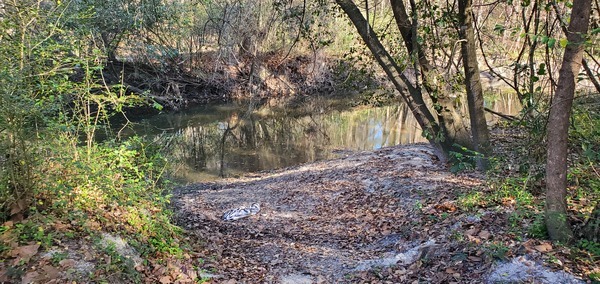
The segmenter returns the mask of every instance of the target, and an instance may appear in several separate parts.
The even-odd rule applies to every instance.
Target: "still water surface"
[[[421,135],[421,130],[408,109],[404,104],[379,107],[362,107],[333,110],[318,114],[298,116],[280,110],[274,115],[263,116],[245,107],[229,104],[198,107],[177,113],[161,114],[138,122],[134,129],[138,135],[147,135],[155,137],[157,141],[167,146],[169,158],[176,164],[176,178],[184,182],[197,182],[209,180],[224,176],[235,176],[251,172],[285,167],[318,160],[338,157],[352,151],[372,150],[388,146],[426,141]],[[487,107],[501,113],[516,114],[520,108],[518,100],[509,95],[499,95],[486,101]]]

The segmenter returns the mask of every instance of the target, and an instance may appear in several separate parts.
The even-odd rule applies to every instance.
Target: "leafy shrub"
[[[7,244],[37,242],[46,247],[52,246],[55,239],[66,233],[55,229],[53,225],[60,223],[74,226],[69,234],[92,235],[101,231],[113,231],[128,237],[147,255],[176,254],[180,252],[177,236],[180,229],[170,224],[170,213],[167,209],[169,185],[163,177],[166,169],[166,159],[161,155],[160,148],[136,136],[125,140],[107,139],[103,142],[97,142],[97,131],[109,128],[109,118],[119,114],[124,107],[139,103],[142,98],[126,93],[124,87],[119,85],[110,86],[103,79],[103,70],[107,53],[89,44],[92,40],[86,25],[78,26],[72,24],[90,18],[90,11],[69,10],[68,3],[50,1],[40,6],[41,0],[12,1],[5,6],[0,21],[0,59],[3,63],[0,68],[0,221],[15,220],[14,225],[3,227],[7,237],[0,251],[5,253]]]
[[[141,250],[150,253],[175,253],[179,252],[176,237],[179,229],[170,224],[170,214],[166,207],[170,196],[166,194],[168,184],[163,178],[166,161],[155,147],[137,136],[120,143],[113,140],[93,146],[91,150],[85,147],[73,146],[69,147],[69,139],[58,140],[46,147],[46,167],[39,170],[45,173],[36,194],[37,210],[53,214],[62,219],[75,220],[80,224],[82,229],[113,231],[128,235],[140,245],[149,245]]]
[[[463,146],[456,144],[453,146],[461,151],[449,151],[449,157],[451,165],[450,172],[455,173],[474,169],[477,161],[479,159],[485,158],[483,154],[469,149]]]

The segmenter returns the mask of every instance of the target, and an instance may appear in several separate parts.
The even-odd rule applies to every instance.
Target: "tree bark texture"
[[[447,139],[439,139],[447,135],[443,131],[426,105],[422,95],[421,89],[413,86],[407,77],[403,74],[403,70],[397,65],[394,59],[386,50],[356,5],[352,0],[336,0],[336,2],[350,19],[353,24],[378,63],[382,68],[411,110],[424,133],[428,133],[427,138],[432,145],[438,150],[438,155],[442,161],[446,161],[448,152],[452,149],[452,142]]]
[[[461,50],[465,75],[465,80],[468,108],[470,119],[473,148],[476,152],[483,154],[484,158],[478,158],[476,162],[478,170],[485,171],[489,166],[488,157],[491,153],[489,133],[484,111],[484,105],[483,90],[480,79],[480,73],[477,58],[474,34],[472,4],[472,0],[458,0],[459,12],[459,36],[461,40]]]
[[[568,43],[565,50],[556,91],[551,105],[548,122],[547,131],[548,142],[546,172],[546,180],[547,188],[546,197],[545,220],[548,232],[551,239],[563,242],[568,242],[572,240],[573,234],[567,218],[566,192],[567,182],[567,147],[569,123],[575,88],[575,77],[581,68],[585,41],[584,35],[588,29],[590,18],[591,0],[574,0],[570,23],[568,27],[567,36]]]

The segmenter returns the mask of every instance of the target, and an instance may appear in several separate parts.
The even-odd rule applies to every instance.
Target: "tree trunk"
[[[433,115],[429,110],[426,105],[422,95],[421,89],[412,85],[408,78],[404,75],[402,71],[395,61],[383,46],[358,8],[352,0],[336,0],[337,3],[348,16],[376,60],[382,68],[411,110],[429,142],[438,150],[438,155],[442,161],[446,161],[448,152],[453,149],[453,143],[452,139],[448,139],[447,135],[436,121]],[[408,90],[408,95],[405,91]]]
[[[572,240],[573,234],[567,218],[566,194],[567,180],[567,145],[569,121],[575,88],[575,76],[581,68],[585,40],[584,36],[588,29],[590,17],[591,0],[574,0],[570,22],[567,35],[568,43],[566,47],[561,68],[559,72],[559,79],[555,96],[551,105],[547,129],[548,141],[546,172],[546,182],[547,186],[545,216],[547,229],[551,239],[563,242],[568,242]]]
[[[403,0],[391,0],[392,9],[397,26],[403,38],[405,48],[412,58],[416,58],[416,64],[420,69],[421,80],[432,101],[442,131],[445,135],[446,142],[451,145],[458,144],[472,149],[471,135],[468,128],[459,109],[455,107],[455,103],[454,98],[450,97],[448,93],[441,89],[440,83],[436,83],[436,77],[441,73],[432,66],[425,55],[425,51],[422,46],[418,41],[417,30],[417,19],[415,18],[411,21],[408,15],[406,7]],[[414,8],[416,4],[411,0],[410,2],[415,14]]]
[[[483,91],[480,79],[480,73],[478,65],[474,35],[472,5],[472,0],[459,0],[459,22],[460,24],[458,32],[461,40],[461,50],[465,75],[468,107],[470,118],[473,149],[477,152],[483,154],[484,157],[476,159],[478,170],[485,171],[490,166],[487,158],[491,153],[489,133],[485,117]]]

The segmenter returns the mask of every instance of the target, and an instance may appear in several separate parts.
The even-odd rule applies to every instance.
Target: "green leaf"
[[[545,63],[541,63],[538,68],[537,74],[540,75],[544,75],[546,74],[546,70],[545,67],[546,67]]]
[[[163,109],[163,106],[157,102],[153,102],[153,108],[154,108],[160,111]]]
[[[562,39],[560,39],[559,43],[561,47],[565,48],[568,44],[568,40],[564,38]]]
[[[504,25],[496,24],[494,28],[494,31],[498,33],[499,34],[503,33],[505,30],[506,29]]]
[[[548,40],[547,45],[549,48],[553,48],[555,46],[556,40],[557,39],[552,38]]]

